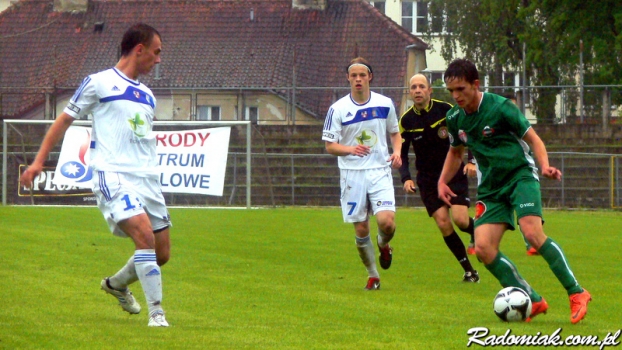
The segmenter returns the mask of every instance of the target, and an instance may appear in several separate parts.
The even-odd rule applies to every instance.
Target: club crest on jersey
[[[475,207],[475,215],[474,220],[477,220],[482,217],[485,213],[487,208],[486,207],[485,203],[484,203],[481,201],[477,201]]]
[[[133,93],[137,100],[138,99],[140,98],[140,93],[138,91],[134,91]]]
[[[442,139],[446,139],[448,136],[448,130],[446,126],[442,126],[444,127],[439,128],[438,132],[438,136]]]
[[[141,138],[145,136],[151,131],[150,128],[149,124],[145,122],[144,118],[138,113],[136,113],[133,119],[128,119],[128,120],[130,127],[136,136]]]
[[[372,109],[371,113],[373,118],[374,118],[378,117],[378,113],[376,109],[374,109],[376,108]]]
[[[367,118],[367,111],[362,111],[361,114],[362,118]]]
[[[494,133],[494,129],[486,125],[482,131],[482,135],[485,137],[489,137],[493,135]]]
[[[372,147],[376,144],[378,139],[377,136],[373,130],[363,130],[360,134],[355,137],[356,140],[358,144],[367,146]]]
[[[466,132],[463,130],[459,130],[458,134],[459,138],[462,142],[466,144],[468,139],[467,136]]]

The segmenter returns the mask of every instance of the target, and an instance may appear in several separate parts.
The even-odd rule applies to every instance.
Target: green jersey
[[[529,122],[512,101],[496,94],[484,93],[477,111],[471,114],[466,114],[464,110],[456,105],[448,112],[446,120],[449,134],[450,144],[454,146],[464,145],[470,150],[477,162],[481,175],[481,181],[478,187],[478,200],[497,194],[504,186],[517,180],[528,178],[538,180],[537,168],[528,145],[522,138],[531,126]]]

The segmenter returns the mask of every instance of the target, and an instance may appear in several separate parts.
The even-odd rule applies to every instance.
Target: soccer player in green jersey
[[[540,313],[546,313],[549,304],[520,275],[513,262],[498,249],[505,230],[514,230],[515,212],[525,237],[546,261],[554,274],[567,291],[570,301],[571,321],[574,325],[585,317],[588,303],[591,299],[590,293],[581,287],[574,275],[560,246],[544,233],[542,223],[542,206],[538,170],[532,154],[539,165],[542,176],[560,181],[562,174],[558,169],[549,165],[548,155],[544,144],[516,105],[506,98],[495,94],[480,92],[479,87],[479,74],[474,64],[467,59],[458,59],[451,62],[444,75],[446,86],[457,104],[447,114],[447,123],[451,145],[438,184],[439,197],[448,204],[455,195],[447,185],[461,165],[465,145],[473,153],[482,176],[478,186],[475,222],[475,250],[478,257],[499,281],[503,287],[514,286],[524,289],[530,295],[533,305],[528,321]]]

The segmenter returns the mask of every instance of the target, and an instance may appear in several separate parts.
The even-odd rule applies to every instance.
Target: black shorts
[[[418,181],[417,184],[420,196],[425,206],[429,216],[432,217],[433,213],[443,206],[448,206],[438,196],[438,190],[437,183],[427,182],[423,183]],[[456,181],[448,183],[450,188],[457,196],[452,198],[450,202],[453,205],[464,205],[470,208],[470,201],[468,189],[468,181],[465,177],[463,180]]]

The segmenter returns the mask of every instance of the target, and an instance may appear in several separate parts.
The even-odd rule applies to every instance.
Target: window
[[[444,33],[448,32],[448,28],[443,28],[444,17],[443,13],[429,13],[429,5],[428,1],[420,1],[404,0],[402,3],[402,26],[408,30],[415,34],[422,34],[428,31],[430,25],[432,33]]]
[[[381,13],[386,14],[385,5],[385,1],[370,1],[371,6],[372,5],[380,11]]]
[[[220,106],[197,106],[197,120],[202,120],[206,121],[210,120],[213,121],[217,121],[221,120],[220,115]]]
[[[444,72],[431,72],[429,76],[430,77],[430,81],[432,86],[444,86],[444,83],[443,78]]]
[[[258,107],[246,107],[245,112],[245,120],[250,120],[252,124],[256,124],[258,120]]]

